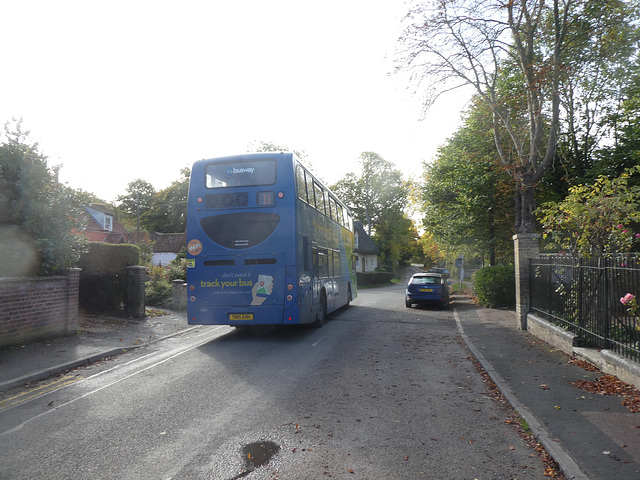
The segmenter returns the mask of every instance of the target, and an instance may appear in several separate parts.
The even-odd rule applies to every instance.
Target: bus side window
[[[337,213],[337,220],[340,225],[344,226],[344,216],[343,212],[342,207],[340,204],[336,203]]]
[[[328,268],[329,268],[328,250],[323,248],[324,249],[318,249],[318,277],[325,278],[329,276]]]
[[[308,203],[307,194],[307,190],[305,180],[305,173],[303,169],[298,165],[296,169],[297,188],[298,196],[300,199]]]
[[[340,261],[340,252],[338,251],[333,251],[333,277],[337,277],[341,276]]]
[[[316,207],[321,213],[325,214],[326,211],[325,208],[324,190],[321,186],[314,182],[314,186],[316,203]]]
[[[336,207],[336,199],[331,196],[329,196],[329,205],[331,208],[331,219],[335,222],[339,221],[338,220],[338,210]]]
[[[314,185],[311,176],[307,173],[309,172],[305,172],[306,176],[306,181],[307,195],[309,203],[312,207],[317,208],[314,196]]]
[[[310,261],[309,263],[310,256],[309,258],[310,253],[309,248],[309,237],[305,235],[303,236],[302,237],[302,244],[303,266],[303,270],[307,273],[310,269]]]

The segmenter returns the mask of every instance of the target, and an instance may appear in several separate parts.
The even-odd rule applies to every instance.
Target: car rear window
[[[423,284],[438,284],[440,283],[440,279],[439,277],[431,276],[426,276],[422,277],[414,277],[411,283],[420,285]]]

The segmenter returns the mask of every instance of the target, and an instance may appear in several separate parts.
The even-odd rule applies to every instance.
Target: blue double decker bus
[[[348,209],[333,193],[309,172],[293,153],[253,153],[198,161],[193,165],[189,187],[187,219],[187,257],[188,323],[245,326],[312,324],[322,326],[328,313],[348,306],[357,293],[354,257],[353,220]]]

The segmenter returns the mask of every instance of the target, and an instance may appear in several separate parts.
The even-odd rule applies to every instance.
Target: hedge
[[[516,298],[515,287],[515,266],[494,266],[492,267],[485,267],[480,269],[474,273],[472,280],[474,287],[474,292],[480,305],[491,308],[502,307],[515,307]]]
[[[82,268],[82,274],[92,275],[113,274],[121,274],[126,273],[126,267],[129,266],[139,265],[140,257],[140,250],[138,246],[129,244],[111,244],[100,242],[89,242],[88,252],[83,254],[80,259],[78,267]]]
[[[394,273],[384,272],[357,272],[357,282],[359,286],[380,285],[385,284],[389,284],[394,277]]]

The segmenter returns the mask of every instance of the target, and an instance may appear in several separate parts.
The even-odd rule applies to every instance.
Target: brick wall
[[[43,339],[76,334],[78,326],[78,290],[80,269],[72,269],[67,276],[29,278],[0,278],[0,347],[22,344]]]

